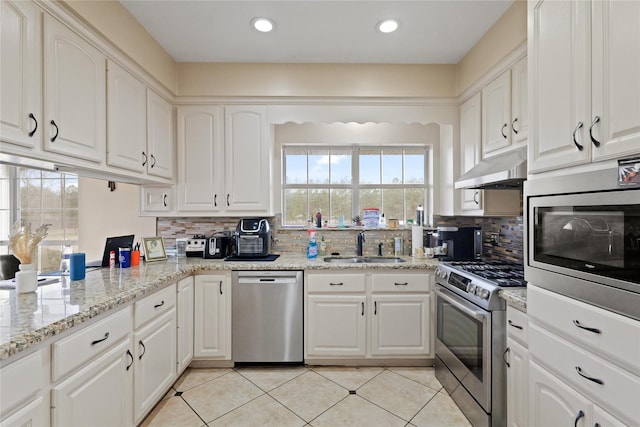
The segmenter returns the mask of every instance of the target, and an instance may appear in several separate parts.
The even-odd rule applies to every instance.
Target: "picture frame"
[[[164,241],[162,237],[157,236],[153,237],[143,238],[144,249],[145,255],[145,260],[149,262],[153,261],[164,260],[167,258],[165,248]]]

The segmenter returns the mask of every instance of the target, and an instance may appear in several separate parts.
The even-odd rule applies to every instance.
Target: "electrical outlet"
[[[499,233],[490,233],[489,236],[489,240],[492,245],[494,245],[494,246],[499,244]]]

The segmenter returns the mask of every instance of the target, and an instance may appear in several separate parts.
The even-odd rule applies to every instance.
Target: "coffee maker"
[[[480,227],[437,227],[436,230],[425,231],[425,246],[433,249],[434,256],[438,257],[441,261],[459,261],[478,260],[482,258],[482,231]]]

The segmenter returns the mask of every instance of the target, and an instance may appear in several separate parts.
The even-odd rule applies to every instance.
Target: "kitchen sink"
[[[406,261],[399,257],[372,256],[360,257],[333,256],[332,256],[330,257],[325,257],[323,261],[330,263],[348,263],[352,264],[361,263],[401,263]]]

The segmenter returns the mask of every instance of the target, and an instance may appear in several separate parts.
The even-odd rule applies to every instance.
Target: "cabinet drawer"
[[[3,417],[17,408],[19,404],[25,402],[30,398],[37,394],[44,384],[43,379],[48,376],[44,371],[48,366],[48,351],[41,350],[24,357],[5,367],[0,370],[0,413]]]
[[[414,292],[429,292],[431,281],[434,276],[427,274],[380,274],[374,273],[372,276],[372,292]]]
[[[135,303],[134,308],[134,329],[138,328],[149,321],[173,308],[176,303],[176,285],[174,284],[143,299]]]
[[[83,364],[122,340],[131,332],[131,307],[127,307],[92,325],[68,337],[57,342],[52,345],[52,380],[55,382]]]
[[[307,289],[309,293],[316,292],[364,292],[366,288],[365,283],[365,274],[346,274],[332,273],[330,274],[313,274],[307,276]]]
[[[571,343],[534,324],[529,330],[529,346],[531,358],[539,361],[562,380],[566,382],[572,387],[580,391],[591,400],[627,422],[636,423],[640,418],[640,405],[638,405],[638,396],[640,396],[640,378],[631,374],[601,358],[584,351],[581,347]]]
[[[573,299],[562,296],[534,286],[530,286],[527,291],[527,298],[528,314],[535,323],[545,325],[546,329],[552,330],[562,337],[583,346],[589,351],[599,355],[605,359],[624,367],[640,375],[640,322]]]
[[[528,342],[528,321],[527,314],[508,305],[506,314],[507,328],[507,333],[508,337],[514,339],[526,347]]]

